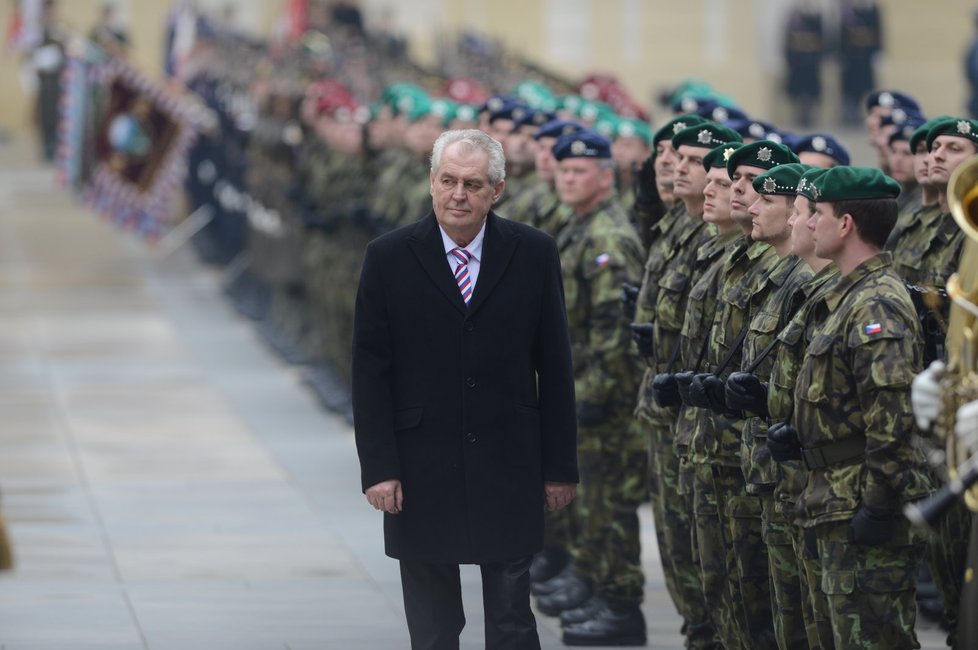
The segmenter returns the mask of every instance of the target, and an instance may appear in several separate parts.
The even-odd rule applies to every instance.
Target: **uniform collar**
[[[889,252],[882,252],[866,260],[860,264],[847,275],[840,278],[838,283],[824,295],[823,301],[830,311],[834,311],[852,288],[872,275],[878,274],[882,270],[891,266],[892,256]]]

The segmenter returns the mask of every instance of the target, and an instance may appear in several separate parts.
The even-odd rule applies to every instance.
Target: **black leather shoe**
[[[562,611],[576,608],[581,606],[593,595],[589,584],[574,573],[572,578],[568,580],[564,587],[550,594],[540,596],[537,600],[537,609],[545,615],[558,616]]]
[[[602,609],[607,606],[605,601],[598,596],[592,596],[580,607],[563,611],[560,614],[560,623],[564,627],[591,619]]]
[[[534,556],[529,571],[530,579],[531,583],[540,583],[545,582],[556,576],[569,563],[569,554],[565,549],[559,548],[552,548],[543,550]]]
[[[591,619],[563,628],[563,644],[570,646],[611,646],[615,647],[630,646],[646,646],[646,628],[643,614],[638,606],[615,606],[607,605]]]
[[[531,594],[538,596],[548,595],[562,589],[570,579],[574,577],[572,568],[569,562],[559,573],[552,578],[546,581],[537,583],[531,583]]]

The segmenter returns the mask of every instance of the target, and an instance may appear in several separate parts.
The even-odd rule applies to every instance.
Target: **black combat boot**
[[[542,583],[547,581],[554,577],[569,564],[569,553],[564,548],[549,548],[541,551],[534,556],[529,571],[531,583]]]
[[[570,646],[611,646],[616,647],[629,646],[646,646],[646,627],[643,613],[638,605],[618,605],[606,604],[593,618],[576,624],[569,625],[563,628],[563,644]]]
[[[551,616],[558,616],[560,612],[582,606],[592,596],[592,590],[589,583],[572,572],[570,576],[562,587],[552,593],[539,596],[537,600],[537,608],[541,613]]]

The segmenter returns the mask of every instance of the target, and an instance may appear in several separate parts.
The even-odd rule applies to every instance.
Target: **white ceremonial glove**
[[[911,404],[918,426],[925,431],[929,431],[940,412],[941,400],[941,388],[939,383],[946,370],[945,364],[940,361],[933,361],[930,366],[915,377],[911,387]]]
[[[958,443],[963,446],[968,453],[971,454],[978,452],[978,399],[963,405],[959,408],[956,415],[955,426],[955,434],[958,439]]]

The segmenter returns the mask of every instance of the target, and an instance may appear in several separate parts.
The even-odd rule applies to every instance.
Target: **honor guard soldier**
[[[806,486],[797,505],[797,523],[810,531],[822,572],[821,594],[830,616],[835,648],[916,648],[914,582],[923,552],[923,535],[898,513],[904,503],[925,497],[932,486],[922,453],[912,445],[912,417],[909,400],[910,380],[921,361],[920,330],[915,311],[902,281],[890,267],[890,255],[880,251],[895,221],[899,184],[873,168],[843,167],[828,170],[814,181],[817,198],[815,215],[809,220],[817,256],[834,261],[842,277],[811,306],[811,342],[807,347],[794,390],[796,446],[808,470]]]
[[[828,133],[815,133],[791,138],[786,144],[797,154],[801,163],[821,168],[830,168],[836,166],[850,164],[850,157],[848,152],[842,144]]]
[[[576,609],[573,619],[564,623],[563,640],[567,645],[645,645],[645,622],[640,606],[645,592],[637,509],[646,498],[648,464],[646,440],[631,411],[639,377],[638,362],[629,350],[629,329],[620,314],[621,283],[634,282],[641,276],[642,247],[625,211],[614,197],[614,168],[608,139],[592,131],[586,130],[560,137],[552,149],[557,162],[556,188],[561,201],[575,213],[556,239],[562,265],[572,347],[578,413],[579,439],[578,451],[583,495],[579,500],[582,533],[573,563],[573,576],[560,589],[538,597],[537,608],[549,616]]]

